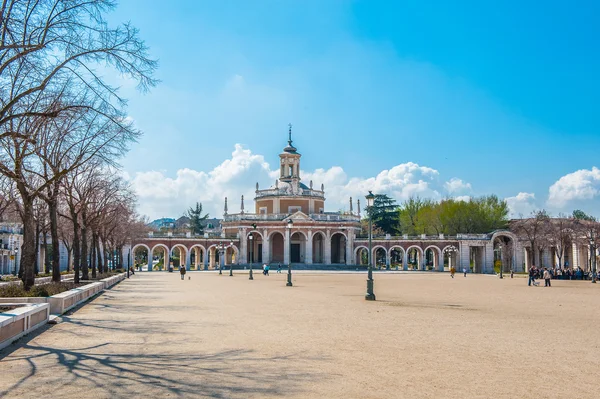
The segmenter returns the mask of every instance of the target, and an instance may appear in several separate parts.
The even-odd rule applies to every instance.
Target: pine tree
[[[395,200],[384,194],[376,194],[375,197],[373,206],[366,209],[368,216],[372,217],[373,223],[387,234],[396,234],[399,222],[398,211],[398,207]]]
[[[203,234],[204,225],[204,221],[209,217],[208,213],[202,216],[203,208],[201,203],[197,202],[195,208],[190,208],[187,213],[187,215],[190,219],[190,227],[193,234]]]

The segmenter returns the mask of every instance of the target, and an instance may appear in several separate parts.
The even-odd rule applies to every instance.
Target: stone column
[[[286,228],[285,232],[284,243],[284,264],[286,265],[290,264],[290,255],[291,257],[290,250],[290,246],[291,238],[290,229]]]
[[[262,243],[263,241],[262,250],[262,262],[268,264],[270,263],[270,239],[268,236],[268,232],[265,228],[262,235],[263,237]]]
[[[459,262],[459,266],[457,271],[462,273],[462,269],[466,269],[468,273],[469,271],[470,273],[470,246],[467,244],[462,243],[464,242],[460,242],[459,245],[459,251],[460,255]]]
[[[215,266],[216,248],[214,246],[209,249],[209,257],[210,265],[208,265],[212,268],[216,267]]]
[[[438,260],[438,271],[443,272],[444,270],[444,256],[442,251],[440,250],[439,252],[435,251],[433,252],[437,252]]]
[[[580,253],[579,246],[577,243],[573,243],[572,246],[572,258],[571,263],[573,264],[568,265],[574,269],[575,269],[580,266]]]
[[[346,265],[351,265],[356,263],[354,263],[353,248],[353,242],[352,231],[348,229],[347,231],[346,248]]]
[[[313,263],[313,238],[312,231],[308,229],[307,236],[307,237],[305,249],[305,264],[310,265],[314,264]]]
[[[190,250],[186,248],[185,253],[185,267],[187,271],[190,271],[191,265],[191,252]],[[181,250],[180,248],[180,252],[181,254]]]
[[[324,244],[324,264],[329,265],[331,264],[331,231],[327,229]]]
[[[484,250],[485,259],[484,263],[485,265],[483,269],[482,270],[483,273],[494,273],[494,257],[493,244],[491,241],[485,245]]]
[[[389,269],[390,267],[390,255],[389,250],[385,250],[384,248],[384,250],[386,258],[386,269]]]
[[[238,264],[247,264],[249,263],[248,256],[248,240],[246,236],[246,229],[242,228],[239,233],[240,239],[240,250],[239,248],[240,253],[238,257]]]
[[[203,259],[204,269],[207,270],[208,270],[208,261],[209,256],[207,252],[206,248],[202,251],[203,255]]]
[[[407,271],[408,269],[408,255],[407,251],[403,248],[402,247],[403,251],[403,261],[402,259],[403,270]]]

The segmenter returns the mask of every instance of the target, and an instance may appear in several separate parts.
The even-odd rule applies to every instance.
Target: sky
[[[129,99],[128,114],[145,134],[121,162],[138,196],[139,212],[151,218],[178,217],[199,201],[212,217],[222,217],[224,196],[229,198],[229,213],[239,212],[241,194],[246,197],[246,209],[250,208],[256,183],[266,189],[277,178],[278,155],[287,143],[287,125],[292,122],[294,144],[300,153],[303,183],[325,184],[327,212],[348,209],[349,197],[364,199],[369,190],[390,195],[400,203],[411,196],[436,199],[474,197],[493,193],[506,200],[514,217],[544,208],[554,215],[580,209],[600,217],[600,112],[600,23],[600,3],[592,1],[552,1],[506,0],[501,2],[459,1],[301,0],[207,1],[199,0],[122,0],[108,18],[112,25],[129,21],[136,27],[160,65],[156,75],[162,82],[148,93],[140,93],[126,76],[107,76],[121,86],[121,93]]]

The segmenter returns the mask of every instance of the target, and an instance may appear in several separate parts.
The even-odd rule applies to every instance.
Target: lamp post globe
[[[287,223],[289,242],[289,251],[288,268],[287,281],[286,286],[293,286],[292,282],[291,265],[291,252],[292,247],[291,240],[292,233],[291,230],[293,226],[293,222],[292,219],[288,219]]]
[[[372,208],[374,205],[375,196],[370,190],[369,193],[366,197],[367,204],[367,208],[369,227],[369,242],[368,265],[367,293],[365,295],[365,300],[376,300],[375,293],[374,295],[373,289],[374,281],[373,283],[372,264]]]

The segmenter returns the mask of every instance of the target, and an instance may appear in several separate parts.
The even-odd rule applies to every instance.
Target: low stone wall
[[[55,314],[62,314],[99,293],[104,290],[104,283],[100,282],[96,282],[72,289],[47,298],[50,305],[50,313]]]
[[[38,328],[47,323],[50,315],[50,305],[46,303],[40,303],[16,308],[8,312],[0,313],[0,349],[4,348],[22,336]]]
[[[101,280],[99,281],[104,283],[104,288],[107,289],[113,286],[126,278],[126,273],[116,275]]]
[[[62,314],[74,307],[84,302],[104,290],[113,286],[126,278],[126,273],[108,277],[97,282],[92,282],[83,286],[69,290],[53,296],[47,297],[20,297],[0,298],[0,303],[46,303],[50,304],[50,314]]]

